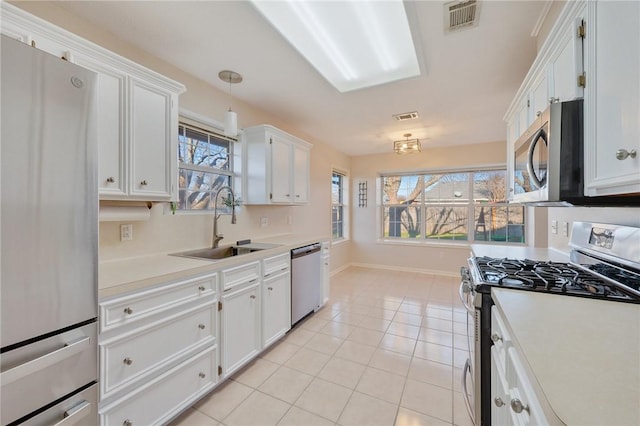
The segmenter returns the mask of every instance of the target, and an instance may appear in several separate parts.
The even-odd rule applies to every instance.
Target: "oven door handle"
[[[470,291],[471,291],[469,285],[462,281],[459,287],[459,296],[462,303],[469,315],[473,316],[475,315],[474,310],[474,309],[467,304],[467,300],[468,300],[467,296],[464,294]],[[465,289],[469,289],[466,292]]]
[[[469,398],[469,395],[467,389],[467,375],[471,373],[471,368],[470,359],[468,358],[465,363],[462,376],[462,381],[463,397],[465,404],[467,412],[473,424],[475,425],[475,420],[474,415]]]

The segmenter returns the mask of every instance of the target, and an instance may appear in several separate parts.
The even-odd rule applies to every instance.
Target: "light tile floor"
[[[358,268],[350,268],[332,277],[330,301],[326,306],[300,324],[270,349],[174,421],[171,426],[264,425],[312,426],[316,425],[367,426],[471,425],[464,404],[460,380],[467,355],[467,315],[456,294],[460,279],[433,275]]]

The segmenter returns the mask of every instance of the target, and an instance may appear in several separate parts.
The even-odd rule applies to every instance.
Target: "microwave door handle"
[[[531,144],[529,148],[527,166],[528,171],[533,184],[537,189],[541,189],[545,185],[546,181],[546,177],[541,179],[537,175],[535,170],[533,166],[533,161],[534,151],[536,146],[540,139],[544,140],[545,145],[549,145],[548,144],[546,133],[542,127],[533,137],[531,140]]]

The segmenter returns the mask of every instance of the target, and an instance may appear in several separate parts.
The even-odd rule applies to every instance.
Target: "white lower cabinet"
[[[226,377],[236,371],[257,355],[261,348],[260,333],[260,282],[256,282],[240,285],[228,290],[223,294],[221,315],[222,327],[222,366],[223,376]]]
[[[284,335],[291,327],[291,286],[290,263],[290,255],[288,252],[284,254],[263,260],[262,306],[262,347],[263,349],[271,345]]]
[[[100,421],[102,425],[127,426],[144,426],[165,424],[183,410],[188,407],[196,400],[208,392],[215,386],[217,379],[216,371],[217,363],[216,351],[217,347],[213,346],[199,353],[154,379],[137,388],[129,394],[100,411]]]
[[[330,295],[330,241],[324,241],[321,243],[322,251],[322,281],[321,298],[319,306],[324,306],[328,302]]]

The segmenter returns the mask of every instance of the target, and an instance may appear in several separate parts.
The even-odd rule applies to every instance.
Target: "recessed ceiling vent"
[[[402,121],[416,119],[420,116],[419,115],[417,111],[413,111],[415,112],[410,112],[392,115],[398,121]]]
[[[444,5],[444,15],[445,31],[450,32],[478,25],[477,24],[478,8],[478,0],[468,0],[466,1],[458,1],[446,3]]]

